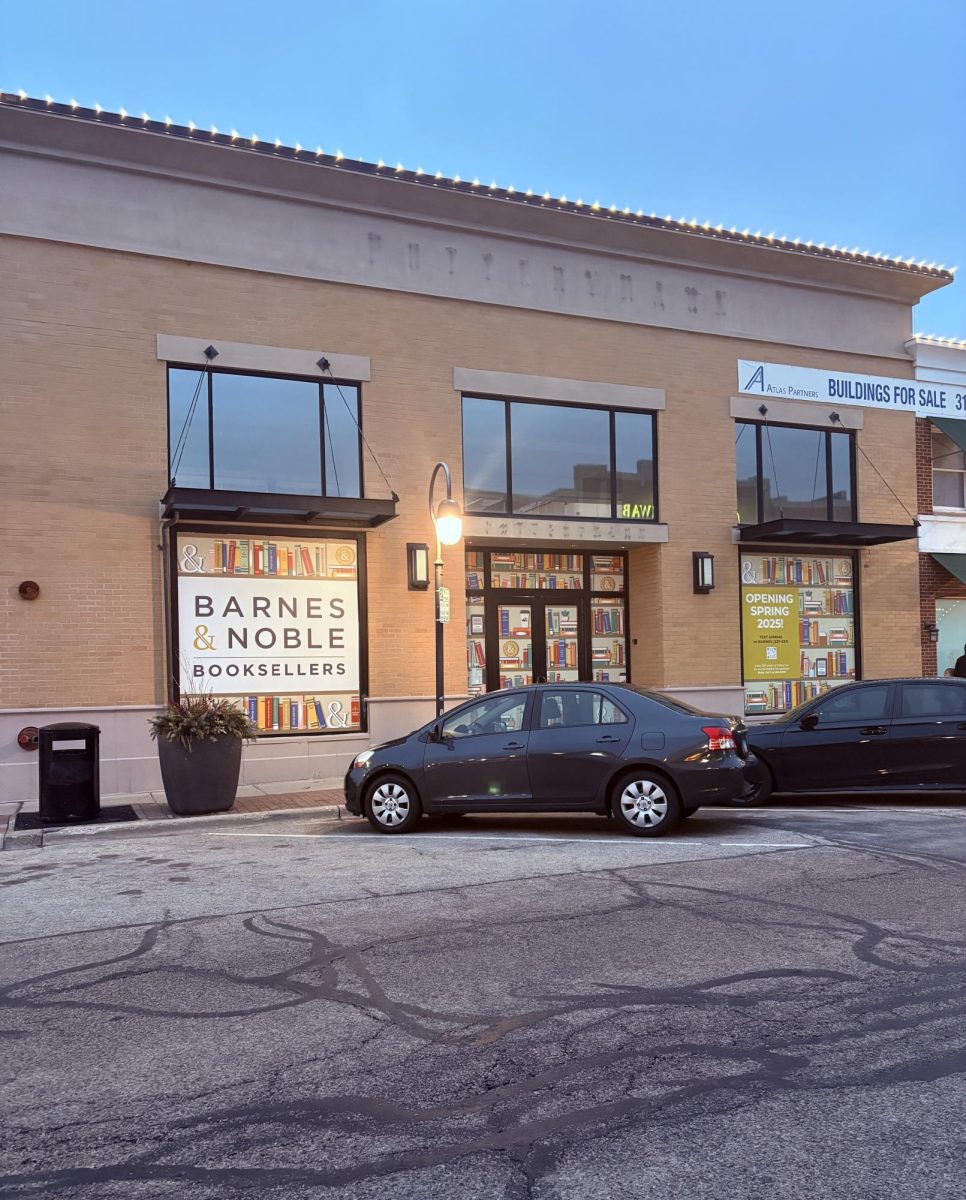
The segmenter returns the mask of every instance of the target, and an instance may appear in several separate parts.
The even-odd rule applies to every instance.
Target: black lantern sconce
[[[419,543],[407,543],[407,564],[408,590],[429,590],[429,548],[427,544]]]
[[[928,633],[930,641],[933,643],[937,643],[939,638],[939,628],[938,624],[932,623],[924,625],[924,630]]]
[[[693,564],[693,590],[695,594],[708,594],[714,589],[714,556],[707,552],[693,552],[692,556]]]

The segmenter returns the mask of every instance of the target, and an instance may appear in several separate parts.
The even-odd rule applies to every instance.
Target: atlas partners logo
[[[741,390],[746,392],[757,391],[765,392],[764,369],[764,364],[759,364],[755,369],[753,373]]]

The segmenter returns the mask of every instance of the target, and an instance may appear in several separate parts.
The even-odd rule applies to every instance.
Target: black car
[[[743,761],[736,753],[736,736],[742,749],[743,725],[730,718],[710,715],[658,694],[625,684],[538,684],[490,693],[455,708],[406,737],[358,754],[344,779],[347,811],[365,816],[380,833],[410,832],[423,813],[590,811],[612,816],[625,832],[642,836],[663,835],[704,803],[722,803],[747,791]]]
[[[738,803],[762,804],[774,793],[811,793],[868,790],[877,792],[946,791],[966,789],[966,679],[918,678],[874,681],[843,685],[799,706],[778,720],[750,726],[747,735],[752,754],[748,761],[748,775],[753,787]]]

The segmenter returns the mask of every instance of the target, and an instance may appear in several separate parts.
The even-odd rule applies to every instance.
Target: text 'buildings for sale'
[[[128,115],[4,94],[0,98],[0,372],[2,541],[0,607],[0,797],[22,798],[35,792],[36,758],[16,743],[20,729],[74,716],[100,725],[104,792],[143,792],[159,785],[146,719],[174,689],[235,696],[261,730],[245,759],[243,783],[335,778],[358,750],[429,720],[434,710],[433,528],[426,493],[435,463],[450,464],[463,538],[443,553],[451,616],[445,628],[446,698],[537,680],[629,680],[721,712],[773,714],[846,679],[942,672],[966,640],[966,350],[911,334],[915,303],[953,278],[943,267],[620,210]]]

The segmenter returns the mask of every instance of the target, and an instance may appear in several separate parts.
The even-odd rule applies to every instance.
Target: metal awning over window
[[[810,520],[790,518],[781,518],[763,523],[739,527],[739,541],[744,544],[792,543],[802,545],[858,547],[884,544],[917,538],[918,528],[916,524],[900,525],[860,522]]]
[[[966,420],[935,418],[930,418],[931,423],[954,442],[961,449],[966,450]]]
[[[944,554],[934,553],[932,556],[943,568],[960,581],[966,583],[966,554]]]
[[[162,519],[182,519],[229,522],[236,521],[269,521],[279,524],[326,526],[363,529],[376,527],[396,517],[396,501],[392,499],[367,499],[327,496],[222,491],[218,490],[170,487],[161,501]]]

